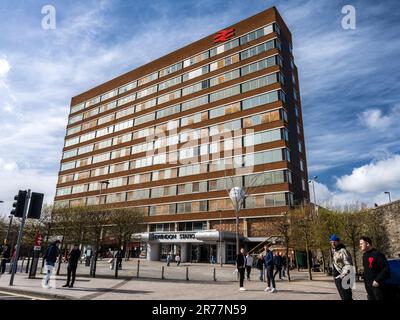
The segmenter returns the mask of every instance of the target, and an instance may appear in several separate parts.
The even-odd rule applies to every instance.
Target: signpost
[[[41,251],[41,243],[43,238],[41,234],[37,233],[35,237],[34,250],[34,254],[30,269],[29,274],[29,278],[34,278],[36,277],[37,267],[39,259],[39,255]]]

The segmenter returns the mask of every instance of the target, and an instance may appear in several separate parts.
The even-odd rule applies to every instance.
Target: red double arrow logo
[[[225,29],[218,32],[214,37],[214,43],[223,42],[227,41],[235,35],[235,30],[232,28],[228,28],[230,29]]]

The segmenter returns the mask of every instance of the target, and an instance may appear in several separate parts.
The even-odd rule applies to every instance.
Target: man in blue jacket
[[[273,272],[274,269],[273,254],[271,250],[269,250],[269,245],[265,245],[264,247],[265,251],[264,259],[264,263],[267,273],[267,288],[263,291],[272,293],[276,292],[276,288],[275,283]]]
[[[50,288],[49,283],[50,278],[56,262],[60,254],[60,250],[59,248],[60,244],[60,240],[57,240],[49,246],[45,252],[43,258],[47,262],[45,263],[46,267],[46,275],[44,279],[43,287],[46,288]]]

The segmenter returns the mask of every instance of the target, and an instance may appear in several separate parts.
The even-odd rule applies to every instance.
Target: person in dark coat
[[[372,245],[372,240],[368,237],[362,236],[359,241],[360,245],[360,249],[364,252],[363,255],[364,281],[368,300],[384,300],[386,297],[386,289],[385,282],[390,276],[390,270],[388,262],[384,254],[376,249]]]
[[[278,272],[279,274],[279,279],[282,280],[282,271],[283,261],[282,257],[278,252],[274,255],[273,260],[275,269],[276,269],[273,275],[274,279],[276,275]]]
[[[236,260],[237,268],[239,274],[240,286],[240,291],[244,291],[246,290],[243,285],[244,279],[245,274],[246,262],[245,250],[242,248],[237,256]]]
[[[274,269],[273,254],[268,245],[267,245],[263,247],[265,248],[264,264],[267,272],[267,288],[263,291],[272,293],[276,292],[276,288],[275,283],[273,272]]]
[[[44,254],[43,258],[45,261],[46,268],[47,270],[46,277],[45,275],[43,286],[46,288],[50,288],[49,283],[50,278],[56,262],[60,254],[60,250],[59,247],[61,243],[60,240],[57,240],[51,244],[47,249]]]
[[[76,271],[79,259],[81,255],[81,251],[78,244],[75,244],[73,248],[69,254],[68,258],[67,277],[67,281],[65,285],[62,286],[72,288],[74,284],[76,275]]]
[[[5,273],[6,265],[9,261],[10,263],[10,249],[8,245],[6,244],[5,244],[2,249],[2,253],[1,268],[1,274],[3,274]]]
[[[264,258],[262,254],[260,254],[257,260],[256,264],[256,268],[260,271],[260,275],[259,277],[260,281],[263,281],[264,279],[264,268],[263,270],[264,262]]]

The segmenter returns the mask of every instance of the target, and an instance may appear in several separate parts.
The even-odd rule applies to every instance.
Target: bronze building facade
[[[235,212],[228,194],[230,188],[238,186],[249,189],[240,214],[240,234],[243,242],[257,243],[274,234],[271,224],[292,206],[309,199],[307,169],[297,69],[293,59],[291,34],[277,10],[273,7],[180,49],[72,98],[55,199],[57,205],[71,206],[82,205],[98,205],[102,207],[134,207],[144,213],[147,230],[140,238],[145,243],[148,260],[164,259],[167,253],[180,253],[183,261],[209,261],[211,257],[228,262],[234,260],[235,244],[232,234],[235,230]]]

